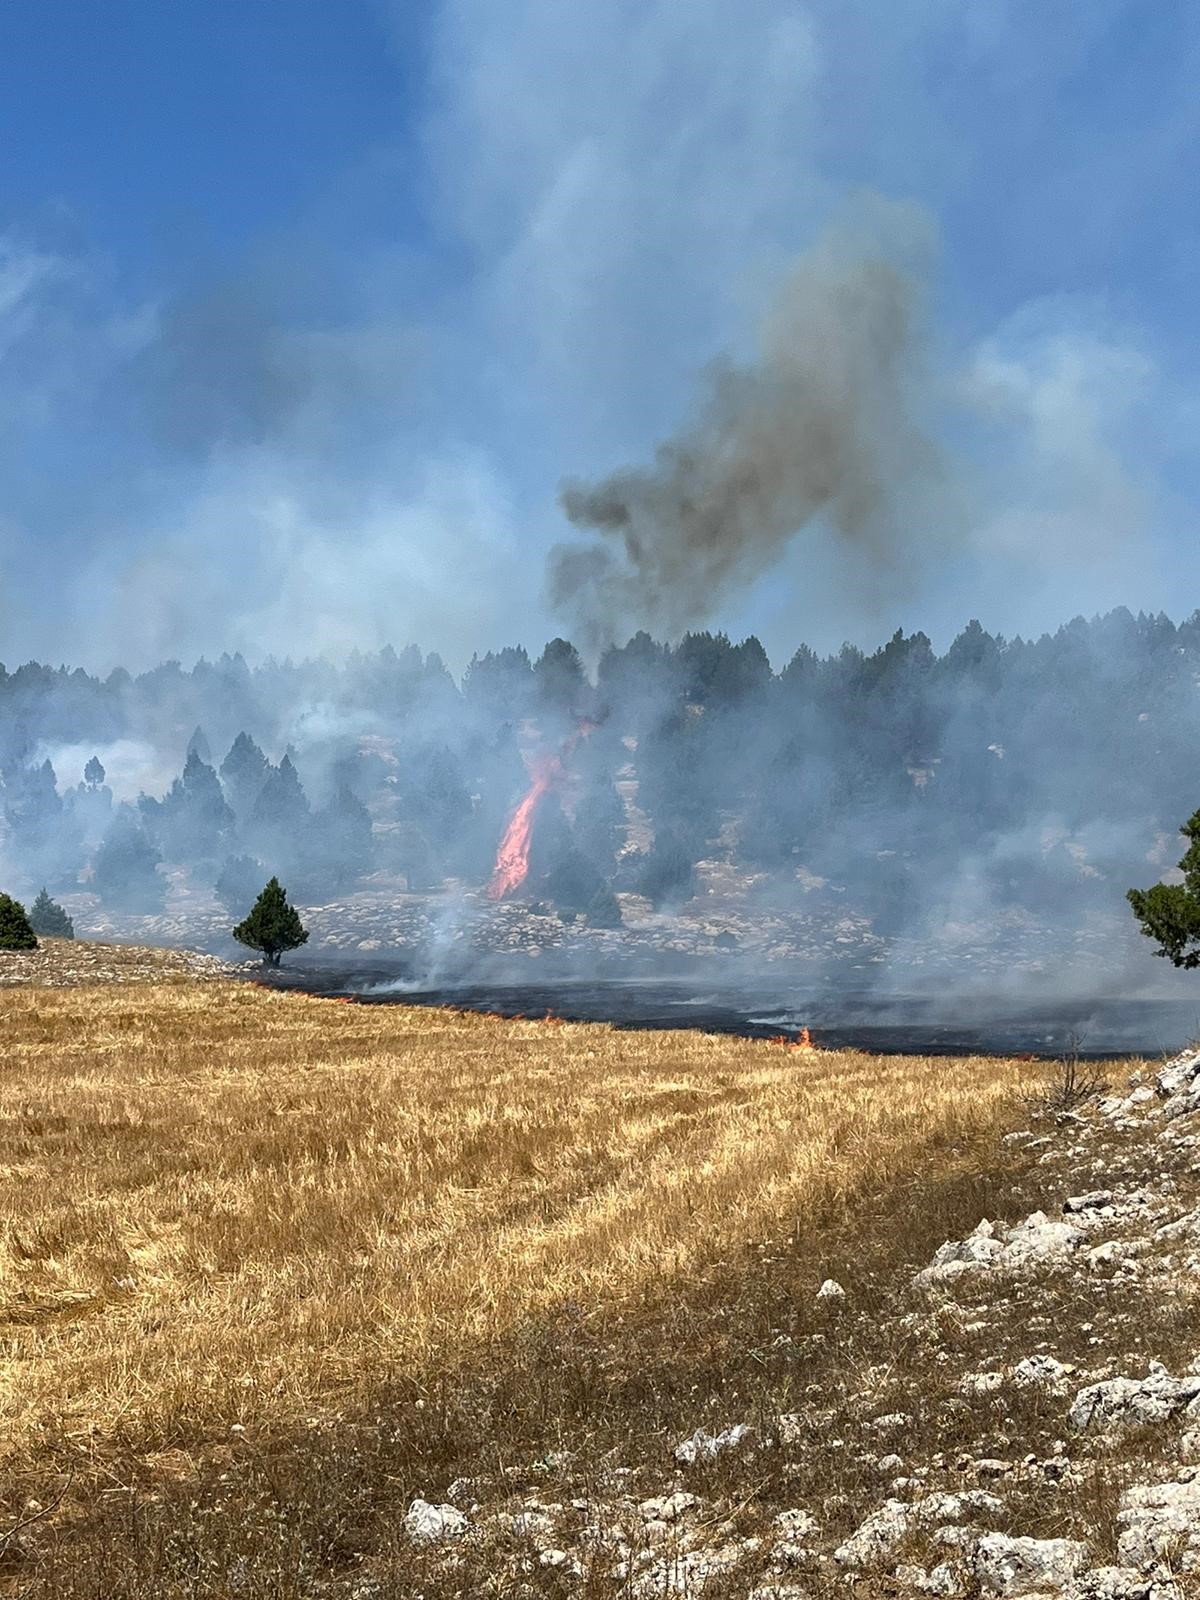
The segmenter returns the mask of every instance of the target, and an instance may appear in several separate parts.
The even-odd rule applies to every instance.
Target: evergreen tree
[[[603,881],[590,863],[570,842],[568,836],[541,881],[543,890],[559,909],[575,912],[583,912],[603,886]]]
[[[645,856],[638,884],[639,892],[649,898],[656,910],[667,904],[678,905],[690,898],[695,888],[694,866],[692,854],[686,843],[673,833],[666,831],[657,835],[649,852]]]
[[[1144,935],[1156,941],[1161,947],[1153,953],[1171,961],[1176,967],[1192,969],[1200,965],[1200,811],[1196,811],[1179,831],[1189,842],[1189,847],[1178,864],[1184,875],[1184,882],[1180,885],[1157,884],[1144,891],[1129,889],[1127,897]]]
[[[618,901],[609,884],[601,880],[584,908],[589,927],[608,929],[615,929],[624,926]]]
[[[573,825],[574,836],[578,846],[605,877],[612,871],[617,852],[624,841],[626,832],[626,812],[620,793],[612,782],[601,775],[587,788],[576,809]]]
[[[247,917],[232,930],[234,939],[250,948],[261,951],[265,963],[278,968],[282,953],[302,946],[309,937],[295,908],[288,904],[286,892],[273,876],[265,886]]]
[[[20,768],[8,774],[4,789],[4,816],[13,853],[18,855],[32,881],[43,875],[56,885],[74,883],[83,861],[82,827],[72,813],[66,810],[58,792],[55,771],[48,759],[39,765]]]
[[[212,765],[212,759],[210,746],[202,727],[197,725],[192,734],[187,747],[186,756],[196,755],[200,761],[206,765]]]
[[[270,773],[270,765],[263,751],[245,731],[238,734],[220,767],[220,775],[231,805],[240,819],[245,819],[250,815]]]
[[[234,826],[234,815],[226,802],[216,771],[204,762],[194,749],[188,754],[182,776],[175,780],[169,793],[158,806],[146,805],[142,808],[147,822],[168,859],[183,862],[211,861],[218,858]]]
[[[0,951],[19,951],[36,949],[38,944],[37,938],[21,903],[4,894],[0,894]]]
[[[692,862],[700,858],[708,840],[716,835],[720,827],[718,787],[729,783],[739,767],[723,750],[715,753],[711,741],[713,717],[684,708],[674,710],[660,725],[642,738],[637,749],[638,805],[648,813],[657,833],[669,833],[690,851]]]
[[[118,809],[93,862],[92,887],[106,906],[132,912],[151,913],[162,909],[165,886],[157,871],[161,856],[147,835],[136,811],[126,803]]]
[[[413,753],[410,762],[412,782],[406,805],[409,815],[420,825],[438,853],[444,858],[460,837],[472,810],[471,798],[459,760],[449,748],[443,745],[436,745]]]
[[[40,936],[74,939],[74,929],[72,919],[59,903],[51,899],[44,885],[29,911],[29,922],[34,932]]]
[[[278,767],[269,773],[255,803],[251,816],[251,824],[257,830],[292,833],[307,826],[311,817],[310,808],[296,769],[289,755],[285,754]]]
[[[302,871],[309,863],[312,852],[312,814],[296,769],[289,755],[285,754],[278,767],[270,770],[252,809],[245,830],[245,840],[253,852],[270,867],[290,871]]]
[[[463,694],[467,707],[480,718],[486,727],[518,722],[528,714],[533,698],[535,681],[529,657],[523,647],[508,647],[496,652],[489,651],[484,657],[473,656],[463,679]]]
[[[542,655],[533,667],[537,696],[544,710],[558,713],[573,720],[580,714],[583,708],[588,686],[583,664],[575,647],[563,638],[555,638],[546,645]]]
[[[470,822],[454,858],[457,869],[474,880],[486,880],[491,874],[498,845],[514,807],[529,786],[529,773],[521,757],[516,735],[510,725],[499,730],[495,738],[475,752],[469,787],[464,783],[462,792],[465,803],[464,821]],[[438,853],[427,828],[422,828],[435,859]],[[478,802],[472,811],[471,791],[478,795]]]
[[[329,805],[314,817],[311,856],[308,878],[323,892],[336,892],[371,870],[374,863],[374,840],[370,814],[365,804],[345,785],[340,785]]]
[[[112,791],[105,783],[105,769],[96,757],[92,757],[85,766],[81,783],[66,792],[65,804],[71,820],[71,825],[78,833],[82,848],[90,849],[99,841],[111,820],[113,805]]]

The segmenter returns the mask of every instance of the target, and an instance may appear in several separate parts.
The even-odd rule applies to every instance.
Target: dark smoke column
[[[559,546],[550,554],[550,594],[592,648],[608,642],[619,629],[641,626],[673,634],[704,619],[734,590],[754,581],[778,558],[794,535],[819,515],[840,535],[883,564],[896,561],[901,524],[939,477],[938,457],[924,422],[926,395],[918,277],[904,258],[918,256],[927,229],[916,211],[878,201],[866,208],[863,226],[832,229],[794,266],[762,328],[758,361],[746,367],[723,361],[708,373],[692,425],[658,446],[651,465],[620,470],[596,484],[568,483],[561,492],[562,507],[573,525],[595,536],[587,543]]]

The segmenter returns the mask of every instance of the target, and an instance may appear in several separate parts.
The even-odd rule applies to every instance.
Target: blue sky
[[[937,506],[898,494],[886,517],[887,548],[855,549],[819,515],[688,621],[759,633],[778,662],[803,639],[823,650],[922,625],[943,645],[970,615],[1011,635],[1119,604],[1185,613],[1200,603],[1200,563],[1193,519],[1200,334],[1197,289],[1200,12],[1179,0],[688,0],[598,0],[584,7],[547,0],[293,0],[10,1],[0,11],[0,658],[134,665],[239,647],[254,656],[416,641],[460,666],[473,648],[543,638],[572,622],[546,601],[546,552],[570,533],[558,505],[559,483],[643,463],[694,414],[712,359],[757,360],[763,321],[797,261],[865,207],[905,220],[886,247],[902,254],[923,311],[911,358],[919,410],[942,463]],[[648,621],[633,601],[615,631]]]

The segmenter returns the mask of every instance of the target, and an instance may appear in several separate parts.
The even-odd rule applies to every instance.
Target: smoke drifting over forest
[[[152,915],[193,904],[220,901],[222,929],[273,872],[304,906],[364,895],[391,907],[407,893],[425,896],[439,938],[468,903],[486,920],[497,846],[540,758],[569,750],[535,811],[529,872],[516,897],[578,933],[660,930],[674,914],[730,960],[758,927],[799,918],[818,956],[850,946],[870,954],[869,982],[883,981],[896,950],[958,928],[1007,938],[1018,963],[1090,928],[1099,956],[1131,945],[1125,888],[1154,881],[1180,854],[1175,829],[1197,806],[1193,756],[1200,734],[1200,613],[1184,622],[1118,611],[1031,641],[999,639],[973,621],[940,657],[923,633],[898,634],[870,655],[849,646],[824,660],[803,646],[775,673],[758,641],[692,632],[670,647],[644,633],[604,652],[591,675],[569,641],[554,639],[535,662],[518,646],[473,659],[461,683],[419,649],[252,667],[239,657],[105,678],[30,664],[0,674],[0,888],[28,896],[44,883],[74,911],[80,933],[99,915]],[[1135,985],[1162,972],[1135,937]],[[721,921],[735,897],[740,921]]]
[[[596,484],[567,483],[560,498],[569,521],[596,536],[587,544],[557,547],[550,559],[550,591],[555,604],[578,621],[584,641],[599,646],[613,642],[621,627],[644,626],[673,635],[720,611],[733,592],[758,578],[818,515],[872,561],[893,568],[902,555],[927,560],[932,499],[942,468],[929,430],[923,290],[919,275],[922,227],[916,212],[876,202],[874,229],[844,225],[831,229],[792,268],[761,328],[758,361],[746,366],[723,360],[708,372],[694,421],[657,448],[652,466],[619,470]]]

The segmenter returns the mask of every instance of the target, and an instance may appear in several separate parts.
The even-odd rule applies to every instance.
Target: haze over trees
[[[1000,638],[973,620],[940,655],[923,632],[898,632],[871,653],[849,645],[823,659],[803,645],[774,672],[759,641],[696,631],[669,645],[640,632],[587,669],[570,640],[554,639],[535,660],[519,645],[473,657],[459,686],[439,658],[414,649],[251,667],[239,656],[105,677],[32,663],[0,673],[0,864],[17,892],[94,893],[112,910],[152,911],[162,907],[168,874],[211,890],[237,912],[268,876],[277,875],[305,905],[350,892],[376,872],[417,890],[486,884],[505,823],[530,781],[528,760],[562,751],[565,774],[541,808],[534,829],[535,859],[523,892],[593,922],[613,919],[613,891],[641,893],[666,913],[686,902],[703,880],[696,865],[717,855],[777,897],[855,909],[886,935],[937,919],[1019,910],[1044,919],[1119,904],[1126,885],[1168,869],[1170,835],[1195,804],[1192,756],[1200,736],[1200,612],[1183,622],[1120,610],[1032,640]]]

